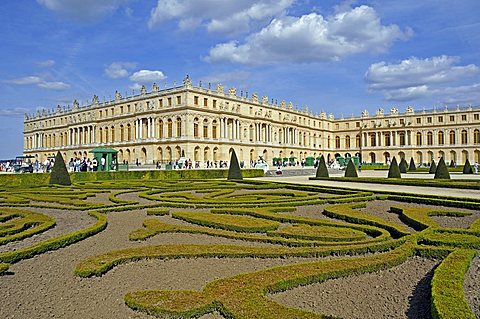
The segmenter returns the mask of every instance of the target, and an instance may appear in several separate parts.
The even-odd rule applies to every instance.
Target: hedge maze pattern
[[[52,186],[3,190],[0,194],[0,246],[41,233],[55,226],[55,219],[36,212],[35,208],[82,210],[96,219],[87,228],[42,241],[21,249],[0,252],[0,274],[8,272],[9,265],[34,255],[68,246],[100,232],[107,227],[107,213],[117,211],[146,210],[147,216],[142,227],[129,234],[129,241],[141,241],[162,233],[192,233],[271,245],[266,246],[238,245],[159,245],[117,250],[84,259],[75,268],[75,275],[82,277],[101,276],[113,268],[125,263],[146,259],[246,257],[265,258],[308,257],[317,258],[333,255],[345,257],[281,266],[219,279],[206,283],[202,291],[151,290],[126,292],[125,302],[128,307],[154,315],[187,318],[198,317],[218,310],[225,318],[326,318],[320,314],[281,305],[268,298],[269,294],[335,278],[371,272],[399,265],[413,255],[444,259],[436,269],[432,282],[432,318],[476,318],[463,293],[464,275],[480,246],[480,219],[475,220],[468,228],[442,228],[432,216],[467,216],[473,213],[462,209],[480,209],[480,201],[430,196],[378,194],[365,191],[354,191],[321,187],[252,181],[101,181],[77,183],[70,187]],[[400,222],[392,222],[368,213],[366,202],[393,199],[399,205],[391,206],[389,213],[398,215]],[[324,209],[315,217],[303,217],[295,213],[298,207],[321,204]],[[109,202],[101,204],[89,199],[101,193],[108,193]],[[125,200],[123,194],[133,194],[137,200]],[[164,216],[183,222],[168,223]],[[415,207],[401,202],[418,203]]]

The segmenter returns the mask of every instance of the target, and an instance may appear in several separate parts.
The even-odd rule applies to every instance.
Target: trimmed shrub
[[[463,174],[473,174],[473,170],[470,164],[468,159],[467,158],[463,168]]]
[[[471,262],[475,255],[475,251],[471,250],[464,250],[458,249],[451,253],[436,269],[431,283],[432,293],[432,317],[435,319],[459,318],[468,319],[474,319],[475,315],[472,311],[468,302],[465,298],[463,286],[464,279],[464,275],[467,271]]]
[[[397,161],[395,157],[394,156],[390,166],[388,174],[388,178],[401,178],[401,174]]]
[[[455,168],[455,163],[452,159],[452,161],[450,161],[449,167],[453,168],[454,166]]]
[[[401,158],[401,160],[399,164],[399,168],[401,173],[407,173],[407,171],[408,167],[406,162],[404,158]]]
[[[434,179],[450,179],[450,175],[447,167],[443,158],[444,157],[442,157],[439,162],[435,173]]]
[[[437,166],[434,160],[432,158],[432,162],[429,169],[429,173],[431,174],[435,174],[437,167]]]
[[[235,151],[236,150],[232,150],[229,169],[228,171],[228,175],[227,179],[230,180],[241,180],[243,179],[242,175],[238,161]]]
[[[58,151],[55,158],[55,163],[51,172],[49,184],[55,184],[68,186],[72,184],[63,157],[60,152],[61,151]]]
[[[358,175],[354,164],[352,160],[349,160],[346,168],[344,177],[358,177]]]
[[[416,170],[416,166],[413,158],[412,156],[410,161],[408,170],[410,171],[414,171]]]
[[[317,178],[321,177],[324,178],[328,178],[329,176],[328,170],[326,166],[325,160],[323,155],[322,155],[318,164],[318,167],[316,172],[316,176]]]

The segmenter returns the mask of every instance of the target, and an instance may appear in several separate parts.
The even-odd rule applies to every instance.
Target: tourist
[[[106,161],[105,157],[102,157],[101,160],[101,170],[104,171],[105,171],[105,167]],[[138,159],[137,160],[138,162]]]

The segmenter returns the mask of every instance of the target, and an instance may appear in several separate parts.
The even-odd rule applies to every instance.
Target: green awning
[[[117,154],[118,152],[117,150],[110,148],[103,148],[99,147],[101,148],[96,148],[89,151],[89,153],[106,153]]]

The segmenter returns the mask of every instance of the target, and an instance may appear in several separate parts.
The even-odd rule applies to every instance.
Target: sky
[[[150,90],[154,81],[161,87],[179,84],[188,73],[194,85],[222,84],[225,88],[236,87],[238,92],[256,93],[272,100],[291,102],[298,108],[308,107],[314,112],[332,113],[336,118],[358,116],[366,109],[372,115],[381,107],[387,113],[393,106],[403,112],[408,105],[416,110],[474,105],[480,107],[480,0],[416,0],[327,1],[299,0],[49,0],[2,0],[0,7],[0,144],[0,159],[11,158],[23,153],[23,114],[69,105],[76,99],[82,104],[88,104],[95,93],[102,101],[114,97],[115,91],[131,95],[144,85]]]

